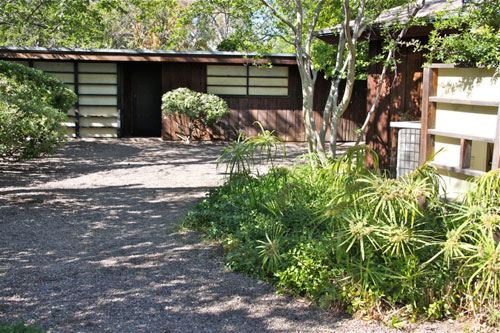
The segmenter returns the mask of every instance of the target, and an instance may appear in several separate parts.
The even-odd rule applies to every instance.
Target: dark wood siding
[[[394,72],[386,78],[383,84],[382,94],[374,114],[370,120],[366,135],[366,141],[379,155],[380,163],[380,167],[386,169],[390,166],[391,159],[395,158],[396,147],[397,143],[395,133],[390,128],[391,121],[420,119],[420,110],[422,91],[422,66],[424,62],[423,54],[419,52],[414,52],[413,47],[402,47],[399,52],[397,58],[399,62],[397,66],[397,72]],[[367,83],[367,101],[366,105],[367,111],[371,108],[375,99],[379,79],[382,68],[382,64],[374,64],[369,67],[369,71]],[[370,42],[369,56],[373,57],[382,52],[381,47],[381,41],[376,40]],[[372,161],[369,161],[369,165],[372,166]],[[422,40],[423,45],[427,40]]]
[[[300,77],[296,66],[289,66],[289,96],[285,97],[267,96],[222,96],[227,102],[231,110],[230,114],[223,118],[215,130],[205,134],[197,133],[202,140],[219,139],[235,139],[240,132],[246,135],[255,135],[259,132],[255,121],[260,121],[265,129],[275,131],[275,134],[285,141],[305,141],[305,133],[302,114],[302,98]],[[164,92],[181,87],[186,87],[193,90],[202,92],[206,92],[206,65],[194,63],[164,63],[162,69],[162,87]],[[359,81],[356,85],[351,104],[346,112],[339,125],[339,133],[338,140],[343,141],[351,141],[355,139],[354,130],[360,126],[366,113],[366,81]],[[329,89],[328,81],[319,77],[316,87],[315,114],[319,122]],[[162,136],[166,140],[178,140],[175,133],[180,123],[181,127],[186,124],[186,119],[182,118],[175,119],[164,118]]]

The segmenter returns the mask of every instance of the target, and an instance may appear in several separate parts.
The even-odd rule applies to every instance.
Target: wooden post
[[[420,165],[423,165],[429,157],[434,151],[434,139],[428,132],[428,128],[435,128],[436,110],[436,105],[428,99],[430,97],[436,95],[437,89],[437,84],[438,70],[433,68],[424,68],[423,73],[423,85],[422,108],[421,140],[420,153],[420,157],[419,159]]]
[[[500,101],[499,104],[497,118],[497,122],[495,138],[494,145],[493,158],[492,165],[492,169],[499,169],[500,167]]]
[[[460,158],[459,167],[463,169],[466,169],[470,168],[471,159],[471,155],[472,141],[470,140],[465,139],[461,139],[461,147]]]
[[[117,117],[117,135],[120,139],[123,135],[122,126],[122,101],[123,95],[122,74],[122,64],[118,63],[117,64]]]
[[[78,78],[79,73],[78,62],[74,60],[73,72],[74,70],[74,91],[77,96],[77,101],[76,101],[74,106],[75,120],[75,136],[76,138],[80,138],[80,124],[79,103],[79,76]]]

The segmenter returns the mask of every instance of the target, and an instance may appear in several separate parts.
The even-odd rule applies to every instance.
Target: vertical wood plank
[[[421,139],[420,154],[420,165],[424,164],[434,151],[434,140],[432,136],[428,134],[428,128],[434,128],[436,116],[436,104],[429,101],[429,96],[436,96],[438,73],[437,69],[424,68],[423,81],[422,111]]]
[[[461,139],[460,150],[459,168],[466,169],[470,168],[471,160],[471,152],[472,142],[471,140]]]
[[[407,57],[406,87],[405,90],[405,111],[409,112],[412,117],[418,118],[420,114],[421,107],[422,85],[422,68],[423,60],[422,53],[410,52]]]
[[[499,104],[497,118],[497,123],[495,139],[494,145],[493,156],[492,165],[492,169],[499,169],[500,167],[500,101]]]
[[[274,106],[276,105],[272,105],[270,109],[269,111],[268,109],[267,121],[269,130],[274,131],[275,131],[274,135],[278,135],[277,126],[277,111],[275,107]]]
[[[294,111],[292,110],[287,110],[287,130],[286,141],[293,142],[291,141],[296,141],[296,127]]]
[[[257,120],[261,123],[264,128],[264,129],[269,130],[267,122],[267,116],[268,110],[264,110],[266,109],[262,110],[258,110],[258,118]]]
[[[249,135],[251,136],[255,136],[259,134],[260,133],[260,129],[258,125],[253,123],[259,120],[258,119],[259,114],[260,110],[253,108],[249,110],[249,125],[248,123],[249,129]]]
[[[79,75],[78,62],[76,61],[75,60],[73,69],[74,73],[74,91],[77,97],[77,101],[76,101],[74,106],[75,122],[75,136],[76,138],[80,138],[80,127],[79,106]]]
[[[302,130],[300,120],[301,116],[300,111],[295,109],[293,112],[295,118],[296,134],[296,140],[294,141],[302,141],[301,134]]]
[[[278,110],[277,113],[277,131],[278,137],[284,141],[286,141],[287,121],[287,111],[285,110]]]

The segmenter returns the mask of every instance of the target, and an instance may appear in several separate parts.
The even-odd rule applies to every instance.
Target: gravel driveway
[[[0,164],[0,322],[35,322],[53,332],[274,332],[294,331],[387,332],[387,327],[321,311],[306,303],[284,296],[278,296],[273,288],[243,275],[226,271],[219,247],[201,242],[197,233],[178,231],[178,223],[191,205],[204,195],[207,189],[221,183],[222,175],[216,171],[215,160],[224,147],[220,144],[196,144],[189,146],[178,143],[166,143],[156,139],[125,139],[121,140],[92,140],[72,141],[56,155],[43,159],[11,165]],[[434,331],[445,327],[428,324],[421,331]]]

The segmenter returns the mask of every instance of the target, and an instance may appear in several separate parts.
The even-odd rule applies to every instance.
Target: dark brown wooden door
[[[145,137],[161,137],[161,64],[144,64],[133,64],[130,68],[130,73],[132,100],[132,122],[131,135]]]

